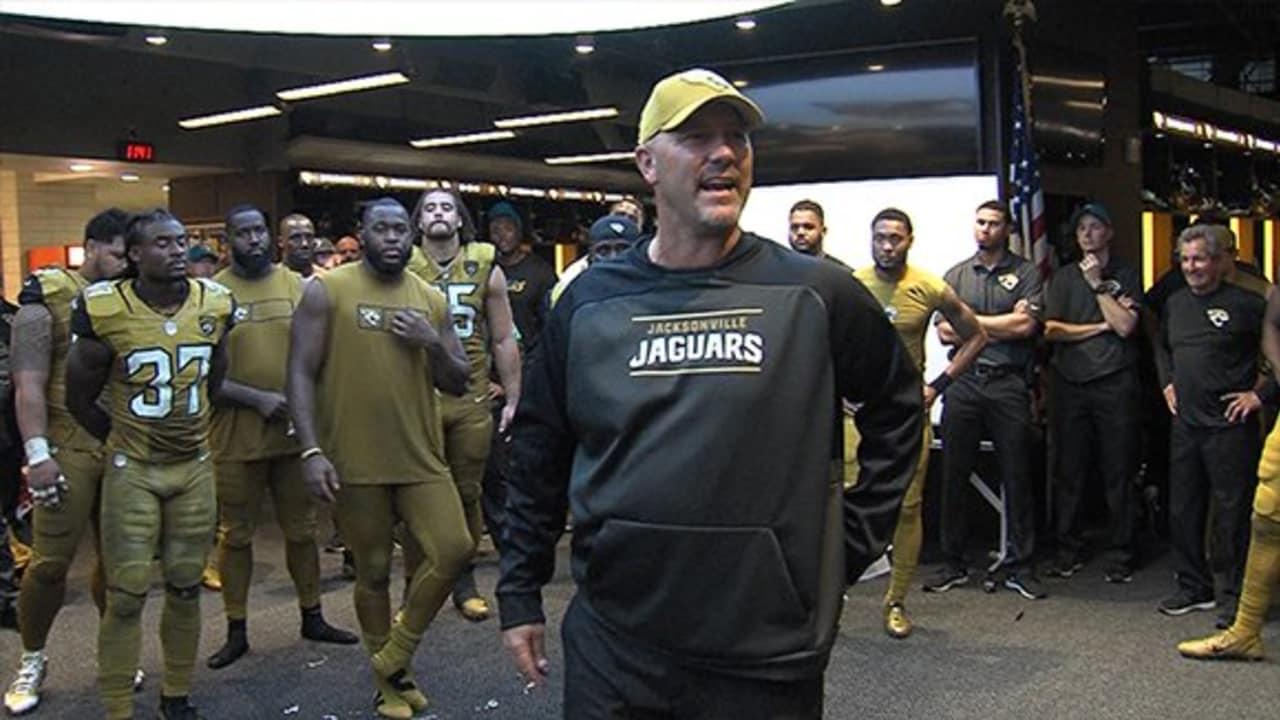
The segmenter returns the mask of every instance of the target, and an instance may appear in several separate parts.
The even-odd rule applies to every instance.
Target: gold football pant
[[[1232,630],[1239,636],[1256,636],[1260,634],[1270,603],[1272,590],[1280,580],[1280,424],[1277,424],[1267,439],[1258,468],[1259,482],[1254,495],[1251,537],[1237,613]]]
[[[922,510],[923,495],[927,472],[932,434],[932,426],[927,416],[924,423],[922,445],[917,467],[904,497],[898,521],[892,541],[892,571],[890,583],[883,604],[903,603],[918,564],[923,541]]]
[[[91,581],[92,596],[100,615],[104,607],[104,588],[101,552],[99,548],[96,513],[103,471],[104,457],[102,451],[88,451],[63,448],[57,451],[55,458],[67,482],[68,492],[62,496],[62,503],[55,509],[36,506],[34,512],[34,531],[29,564],[23,576],[18,602],[19,622],[23,647],[26,651],[42,650],[45,646],[50,629],[65,600],[67,574],[84,531],[92,525],[94,531],[95,557]]]
[[[399,627],[400,634],[419,639],[450,592],[457,575],[469,560],[472,547],[456,488],[450,478],[443,477],[420,483],[400,485],[344,485],[338,493],[334,512],[344,539],[354,557],[356,572],[354,603],[365,646],[371,655],[384,647],[391,632],[391,611],[389,590],[393,527],[400,521],[408,535],[425,554],[410,581]]]
[[[220,511],[218,561],[222,579],[222,595],[226,616],[233,621],[246,619],[246,608],[253,562],[253,539],[264,496],[270,491],[277,521],[285,538],[286,564],[302,608],[315,608],[320,602],[318,550],[316,544],[316,508],[303,479],[300,462],[294,454],[247,462],[220,462],[215,464]]]
[[[444,401],[443,421],[445,436],[445,455],[463,507],[468,532],[471,538],[472,547],[468,561],[478,545],[484,530],[481,502],[483,477],[492,437],[493,421],[488,402],[476,403],[470,394],[462,398],[450,398]],[[403,544],[406,578],[412,577],[422,560],[422,553],[409,536]]]
[[[165,667],[162,691],[163,696],[187,696],[200,635],[200,580],[215,524],[215,481],[206,450],[196,459],[166,464],[148,463],[110,452],[102,486],[101,515],[101,541],[107,588],[106,608],[99,630],[98,667],[102,698],[109,718],[132,718],[134,672],[138,665],[141,637],[140,621],[150,582],[153,557],[160,556],[166,592],[160,630]]]

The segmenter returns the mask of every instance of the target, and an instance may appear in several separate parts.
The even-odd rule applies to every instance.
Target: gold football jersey
[[[454,322],[455,330],[467,354],[469,367],[468,395],[487,395],[491,361],[486,306],[488,295],[488,285],[495,259],[495,246],[482,241],[462,244],[456,257],[443,267],[427,253],[415,246],[407,269],[445,293]]]
[[[155,311],[137,296],[131,279],[91,284],[81,295],[89,333],[112,350],[115,356],[106,392],[113,427],[106,443],[109,449],[147,462],[166,463],[192,458],[204,449],[209,431],[210,406],[208,380],[215,348],[231,325],[235,302],[226,287],[207,279],[190,279],[187,299],[175,313],[168,315]]]
[[[52,319],[49,375],[46,388],[47,422],[46,435],[56,447],[90,451],[98,449],[102,444],[77,423],[66,408],[66,361],[72,337],[70,322],[73,300],[90,283],[79,273],[56,267],[39,269],[28,277],[19,296],[20,305],[37,304],[47,307]]]
[[[215,275],[214,280],[230,290],[235,300],[234,328],[227,335],[226,348],[228,366],[227,379],[261,390],[275,392],[284,392],[291,320],[303,292],[303,279],[282,265],[275,265],[265,276],[252,279],[241,277],[228,267]],[[300,449],[290,423],[285,420],[266,420],[253,408],[223,404],[213,408],[211,444],[215,460],[223,462],[244,462],[297,453]]]

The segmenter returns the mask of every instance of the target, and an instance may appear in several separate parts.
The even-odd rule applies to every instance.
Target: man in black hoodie
[[[600,263],[570,286],[550,314],[517,416],[498,597],[505,642],[523,675],[536,684],[548,672],[540,589],[551,577],[567,505],[575,521],[571,568],[579,590],[564,619],[565,717],[812,718],[822,716],[823,675],[836,634],[843,590],[885,549],[918,455],[923,414],[919,373],[879,305],[846,271],[742,231],[737,223],[751,186],[754,157],[748,132],[763,121],[760,109],[717,74],[691,69],[658,82],[641,114],[637,166],[654,193],[661,229],[612,263]],[[861,481],[845,493],[841,481],[840,400],[859,403]]]

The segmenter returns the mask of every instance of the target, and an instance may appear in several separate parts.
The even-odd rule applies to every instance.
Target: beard
[[[272,258],[270,253],[264,252],[258,254],[244,253],[238,253],[233,246],[232,255],[235,263],[252,274],[259,274],[272,264]]]
[[[409,246],[406,246],[404,251],[400,255],[400,259],[395,261],[388,261],[384,260],[380,253],[368,252],[365,253],[365,258],[376,271],[382,274],[390,275],[394,275],[402,272],[409,262],[411,255],[411,250]]]

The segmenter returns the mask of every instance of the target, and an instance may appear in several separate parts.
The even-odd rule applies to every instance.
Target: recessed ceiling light
[[[161,190],[166,193],[170,192],[171,188],[169,183],[166,183],[161,186]]]
[[[286,101],[296,101],[374,89],[402,84],[410,82],[409,76],[397,71],[335,81],[313,85],[286,89],[275,92],[277,97]]]
[[[594,42],[591,36],[579,36],[575,42],[575,52],[581,55],[585,55],[593,53],[595,50]]]
[[[515,133],[509,130],[491,131],[411,140],[409,144],[418,149],[425,149],[475,143],[496,141],[510,139],[515,137]]]
[[[182,119],[178,123],[183,129],[191,130],[214,126],[247,121],[281,115],[282,111],[274,105],[259,106],[217,113],[208,115]]]
[[[900,4],[902,0],[880,0],[881,4],[886,7],[891,7],[896,6]]]
[[[383,38],[372,41],[372,48],[378,52],[388,52],[393,48],[393,44],[389,39]]]
[[[93,165],[86,163],[70,163],[69,169],[73,172],[81,173],[90,171],[93,169]]]
[[[738,88],[745,88],[750,84],[748,80],[744,79],[736,79],[732,81],[733,85]]]
[[[494,121],[494,125],[499,128],[507,129],[591,120],[615,117],[619,114],[619,110],[614,106],[561,112],[499,119]]]
[[[871,72],[879,72],[884,70],[885,66],[882,64],[872,64],[867,66],[867,70]]]
[[[152,33],[145,36],[145,42],[150,45],[158,47],[166,45],[168,41],[167,36],[159,33]]]
[[[743,17],[735,20],[735,25],[739,30],[748,31],[755,29],[757,26],[756,20],[750,17]]]
[[[618,152],[562,156],[544,158],[544,162],[549,165],[561,165],[617,161],[633,159],[635,155],[631,150],[624,152]]]
[[[120,181],[132,183],[135,182],[139,182],[141,178],[137,173],[129,172],[125,172],[120,174]]]

